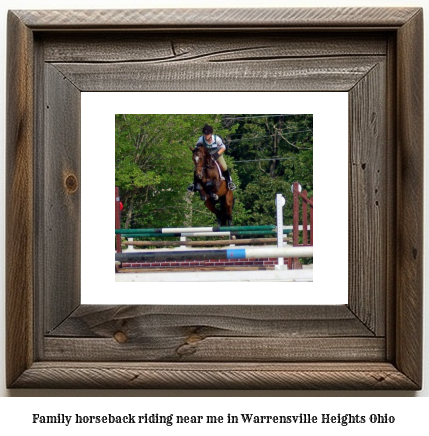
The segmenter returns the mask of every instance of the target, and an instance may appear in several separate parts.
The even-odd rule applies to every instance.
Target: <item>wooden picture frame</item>
[[[295,9],[10,11],[8,17],[7,91],[7,229],[6,244],[7,386],[11,388],[315,389],[380,389],[419,390],[422,385],[423,170],[423,11],[418,8],[299,8]],[[80,305],[80,94],[84,91],[121,91],[348,91],[349,99],[349,304],[332,306],[100,306]]]

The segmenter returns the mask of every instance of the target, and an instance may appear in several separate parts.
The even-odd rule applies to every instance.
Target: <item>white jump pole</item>
[[[297,247],[287,246],[281,248],[271,247],[245,248],[245,258],[249,259],[256,258],[273,258],[282,256],[283,257],[313,257],[313,246],[301,246]]]
[[[277,248],[283,248],[283,208],[285,205],[286,201],[282,194],[276,194],[276,201],[275,199],[276,207],[276,213],[277,235]],[[284,263],[284,258],[279,256],[277,266],[276,264],[275,269],[281,270],[285,268]]]
[[[218,259],[258,259],[288,257],[313,257],[313,246],[301,246],[297,247],[287,246],[282,248],[274,247],[242,248],[226,249],[197,250],[179,251],[154,251],[127,253],[115,253],[115,261],[124,262],[147,262],[187,260],[192,260],[199,259],[203,260]]]

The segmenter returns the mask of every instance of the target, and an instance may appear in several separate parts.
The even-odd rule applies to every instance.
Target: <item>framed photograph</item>
[[[348,198],[348,94],[344,92],[287,92],[287,99],[282,92],[220,92],[207,94],[203,92],[86,92],[81,94],[81,206],[83,213],[81,224],[81,303],[87,304],[165,304],[224,305],[346,304],[348,300],[348,258],[336,256],[339,251],[348,252],[348,201],[336,201],[327,187],[334,187],[336,198]],[[199,194],[188,192],[194,165],[191,151],[201,134],[201,128],[208,120],[215,126],[217,134],[227,145],[225,154],[232,177],[238,187],[234,192],[233,225],[229,232],[218,231],[215,215],[206,207]],[[296,179],[322,204],[332,206],[315,213],[314,224],[306,226],[310,235],[315,227],[317,247],[325,247],[321,256],[316,248],[317,262],[313,265],[311,258],[299,269],[286,269],[288,259],[259,258],[243,259],[200,259],[199,255],[224,253],[226,249],[272,249],[277,247],[276,230],[277,221],[276,194],[285,197],[282,213],[285,243],[292,247],[293,213],[294,200],[291,187]],[[94,222],[99,235],[112,234],[114,213],[111,190],[92,190],[94,174],[103,173],[103,179],[118,187],[118,197],[125,205],[122,212],[123,243],[118,256],[134,256],[134,263],[123,262],[113,280],[111,241],[103,236],[94,241]],[[138,256],[156,256],[159,262],[137,263]],[[206,107],[199,103],[210,97],[210,108],[217,115],[201,113]],[[226,108],[236,114],[250,109],[259,115],[242,115],[221,114]],[[335,244],[332,243],[332,212],[335,212]],[[336,275],[324,274],[329,271],[336,257]],[[141,185],[129,182],[129,177],[141,177]],[[182,242],[177,232],[171,237],[171,228],[181,228]],[[327,172],[325,166],[327,160],[335,171]],[[157,179],[150,184],[146,184],[148,174]],[[204,227],[216,226],[213,232],[203,232]],[[136,244],[129,248],[128,234]],[[197,256],[192,259],[176,260],[183,256]],[[261,288],[268,280],[270,285],[261,293]],[[143,163],[135,166],[137,154]],[[185,234],[189,245],[182,245]],[[156,287],[156,292],[147,291],[148,287]],[[313,272],[318,284],[313,286]],[[326,110],[327,99],[331,106]]]
[[[12,388],[182,389],[419,390],[422,385],[423,213],[423,11],[418,8],[297,8],[289,9],[67,10],[8,12],[6,179],[6,247],[7,387]],[[337,258],[348,257],[346,304],[247,304],[245,296],[232,304],[172,304],[168,301],[114,304],[83,303],[81,291],[87,279],[82,273],[82,232],[88,218],[82,208],[82,197],[112,191],[111,179],[102,171],[96,171],[96,183],[82,183],[82,167],[89,164],[82,136],[82,102],[84,93],[138,93],[143,102],[150,93],[180,93],[277,93],[287,99],[288,93],[348,93],[348,131],[347,196],[336,196],[335,187],[327,186],[334,201],[348,205],[348,252],[340,248],[323,272],[327,277],[336,275]],[[327,230],[335,246],[335,217]],[[146,292],[157,293],[156,284],[146,283]],[[97,255],[97,238],[105,237],[94,232],[94,259]],[[94,285],[101,295],[104,287],[95,280]],[[326,159],[326,171],[336,171]]]

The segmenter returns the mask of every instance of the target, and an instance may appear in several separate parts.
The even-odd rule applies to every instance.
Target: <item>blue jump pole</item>
[[[289,257],[313,257],[313,246],[291,247],[289,246],[280,248],[274,247],[251,248],[241,249],[237,248],[231,249],[193,250],[181,251],[167,251],[145,252],[115,253],[115,260],[122,263],[145,262],[179,261],[186,260],[236,259],[268,258]]]

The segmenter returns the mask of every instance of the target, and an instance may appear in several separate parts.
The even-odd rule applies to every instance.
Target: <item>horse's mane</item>
[[[210,153],[207,148],[203,145],[198,145],[197,144],[196,149],[200,149],[203,151],[205,159],[205,162],[208,168],[213,168],[214,166],[214,162]]]

